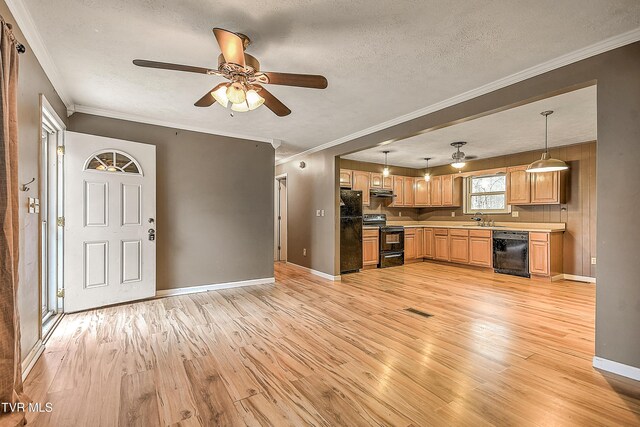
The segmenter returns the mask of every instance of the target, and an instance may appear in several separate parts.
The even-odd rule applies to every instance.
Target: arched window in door
[[[121,173],[137,175],[143,175],[142,170],[138,162],[133,157],[128,154],[118,150],[105,150],[92,155],[85,162],[84,170],[93,170],[101,172],[114,173]]]

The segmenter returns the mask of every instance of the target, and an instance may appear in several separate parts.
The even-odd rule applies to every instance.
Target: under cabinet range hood
[[[371,189],[370,192],[370,196],[373,197],[380,197],[391,198],[395,197],[392,190],[390,189]]]

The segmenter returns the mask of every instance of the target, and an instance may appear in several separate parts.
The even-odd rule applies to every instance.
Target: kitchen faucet
[[[475,216],[471,218],[472,220],[477,222],[478,224],[478,226],[483,226],[485,225],[485,221],[483,217],[483,213],[481,212],[476,212]]]

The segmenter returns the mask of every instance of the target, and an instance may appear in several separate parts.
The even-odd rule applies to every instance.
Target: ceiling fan
[[[450,144],[452,146],[456,148],[456,152],[453,153],[451,157],[452,157],[451,166],[457,169],[462,169],[465,165],[467,160],[471,160],[477,158],[477,156],[470,156],[465,154],[464,152],[460,151],[460,148],[468,143],[464,141],[457,141],[459,142],[454,142]]]
[[[245,52],[251,41],[246,35],[229,31],[221,28],[213,28],[213,32],[222,52],[218,58],[218,68],[214,69],[137,59],[132,62],[137,66],[221,76],[230,81],[218,84],[195,103],[196,107],[208,107],[213,105],[216,101],[226,108],[231,103],[231,111],[242,112],[254,110],[263,104],[278,116],[285,116],[291,113],[290,109],[268,91],[263,85],[268,84],[291,86],[319,89],[325,89],[328,83],[326,78],[320,75],[297,74],[261,71],[259,60]]]

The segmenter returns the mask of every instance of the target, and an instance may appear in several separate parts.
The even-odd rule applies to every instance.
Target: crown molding
[[[148,117],[105,109],[80,105],[75,104],[73,108],[73,113],[81,113],[110,118],[159,126],[182,130],[190,131],[220,136],[265,143],[273,144],[273,139],[220,131],[215,129],[204,127],[192,126],[163,120],[159,120]]]
[[[71,108],[73,104],[63,80],[60,75],[59,71],[55,64],[44,43],[30,13],[22,0],[5,0],[5,1],[19,28],[25,37],[26,41],[54,88],[60,98],[67,108]]]
[[[636,42],[640,40],[640,27],[580,49],[574,51],[494,81],[479,87],[407,114],[320,145],[280,160],[276,161],[277,166],[347,142],[385,129],[472,99],[528,79],[596,55]]]

